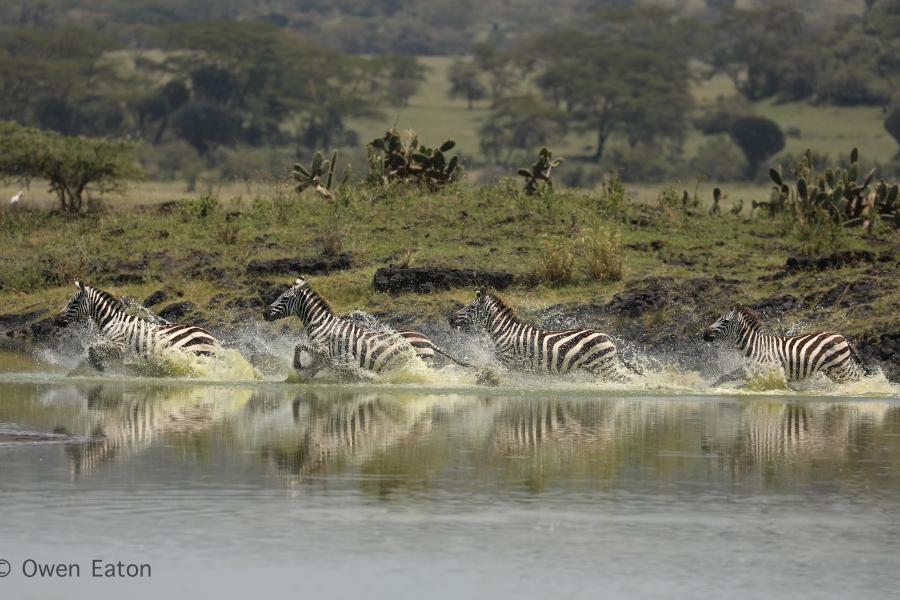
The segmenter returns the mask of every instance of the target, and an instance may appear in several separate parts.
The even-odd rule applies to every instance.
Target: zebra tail
[[[620,354],[619,359],[622,365],[627,369],[636,375],[643,376],[644,374],[642,370],[623,358]]]
[[[439,353],[460,366],[467,368],[472,368],[473,365],[464,362],[457,359],[438,346],[432,343],[432,348],[434,351]]]
[[[860,356],[852,345],[848,341],[848,346],[851,355],[855,361],[857,365],[861,368],[865,376],[871,376],[873,373],[872,369],[868,366]]]

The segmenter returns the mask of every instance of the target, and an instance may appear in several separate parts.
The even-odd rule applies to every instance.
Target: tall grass
[[[617,231],[613,232],[601,229],[582,239],[583,254],[586,272],[591,279],[602,281],[618,281],[622,279],[624,272],[624,257],[621,232]]]

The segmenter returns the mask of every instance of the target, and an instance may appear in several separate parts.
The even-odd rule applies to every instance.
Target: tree
[[[411,97],[416,94],[427,77],[428,68],[420,63],[416,57],[411,55],[388,54],[380,56],[377,60],[378,67],[384,72],[386,93],[388,100],[398,106],[407,106]]]
[[[785,140],[782,132],[778,124],[771,120],[763,117],[748,116],[736,120],[733,124],[729,133],[733,141],[741,148],[748,162],[748,176],[752,178],[757,172],[759,165],[766,159],[783,149],[785,145]]]
[[[607,140],[616,132],[623,133],[631,146],[661,138],[680,142],[686,125],[686,117],[694,102],[689,88],[690,74],[686,57],[678,53],[575,31],[541,35],[522,51],[529,65],[538,72],[535,82],[545,98],[564,111],[568,120],[583,130],[593,132],[596,137],[595,160],[601,160]]]
[[[472,110],[474,101],[483,99],[486,95],[486,88],[480,80],[478,67],[473,62],[456,59],[451,65],[448,71],[448,79],[451,85],[449,93],[449,98],[454,98],[461,97],[466,99],[468,103],[468,108]]]
[[[510,95],[515,89],[520,77],[515,71],[514,57],[512,52],[503,52],[491,44],[479,43],[472,48],[474,63],[487,78],[491,98],[496,100],[506,95]]]
[[[884,122],[885,130],[900,144],[900,106],[894,106],[889,112]]]
[[[564,134],[563,116],[559,110],[541,103],[536,97],[528,95],[515,97],[502,98],[494,103],[491,114],[479,130],[480,138],[480,146],[483,153],[498,163],[508,164],[515,150],[531,151],[535,148],[548,143],[554,135],[560,136]]]
[[[9,180],[25,177],[45,179],[49,182],[51,192],[56,194],[62,210],[69,214],[76,214],[82,209],[84,194],[90,190],[103,193],[121,190],[126,180],[138,177],[140,173],[133,158],[133,145],[124,141],[64,136],[59,134],[21,126],[12,122],[0,121],[0,177]]]
[[[779,92],[783,69],[791,67],[793,61],[798,55],[794,48],[803,40],[804,16],[798,9],[781,6],[771,6],[766,8],[749,10],[741,9],[725,10],[713,29],[714,37],[707,59],[713,68],[713,73],[724,73],[732,80],[736,88],[750,100],[758,100],[770,97]]]

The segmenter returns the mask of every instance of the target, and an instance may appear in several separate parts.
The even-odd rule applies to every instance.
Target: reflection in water
[[[738,478],[742,478],[756,471],[763,471],[771,475],[771,468],[789,468],[816,463],[840,465],[848,460],[853,452],[858,452],[875,427],[895,428],[897,424],[896,408],[889,404],[880,402],[839,403],[751,401],[745,404],[736,421],[725,425],[721,430],[703,437],[702,448],[707,454],[717,456],[722,468]]]
[[[76,433],[81,441],[66,444],[70,472],[73,478],[96,469],[115,460],[125,461],[130,457],[147,449],[159,439],[168,439],[172,437],[190,438],[204,431],[218,420],[246,405],[254,406],[259,404],[249,390],[222,389],[213,387],[198,387],[194,388],[157,386],[133,387],[94,385],[85,391],[75,388],[84,403],[85,408]],[[71,432],[66,426],[56,426],[55,430]]]
[[[453,394],[387,389],[292,386],[153,386],[121,383],[84,386],[1,384],[6,400],[0,404],[0,424],[17,431],[68,433],[64,454],[72,477],[115,463],[123,466],[139,454],[153,462],[178,461],[186,453],[200,457],[223,455],[253,461],[252,469],[289,486],[341,476],[343,481],[357,481],[360,492],[383,495],[399,488],[432,488],[436,480],[452,480],[460,490],[483,485],[516,487],[533,492],[570,485],[590,489],[611,489],[645,481],[719,480],[723,482],[741,481],[775,487],[801,486],[823,476],[858,482],[874,479],[899,483],[900,475],[882,465],[900,463],[900,408],[892,402],[799,400],[781,401],[771,398],[589,398]],[[166,450],[147,457],[146,449],[156,446]]]

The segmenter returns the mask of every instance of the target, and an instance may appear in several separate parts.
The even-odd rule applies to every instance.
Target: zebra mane
[[[115,308],[123,311],[127,310],[127,304],[121,299],[105,291],[98,288],[91,288],[86,286],[86,289],[92,290],[95,293],[98,300],[112,304]]]
[[[735,305],[734,310],[743,316],[745,321],[753,328],[758,331],[765,331],[767,327],[762,318],[757,312],[746,306],[738,304],[740,305]]]
[[[322,308],[329,314],[334,315],[334,311],[329,302],[320,294],[308,284],[302,288],[302,292],[306,294],[309,302]]]
[[[512,319],[518,320],[518,316],[514,310],[508,305],[498,296],[493,293],[487,292],[483,295],[493,300],[495,303],[496,312],[501,313],[506,312]]]

